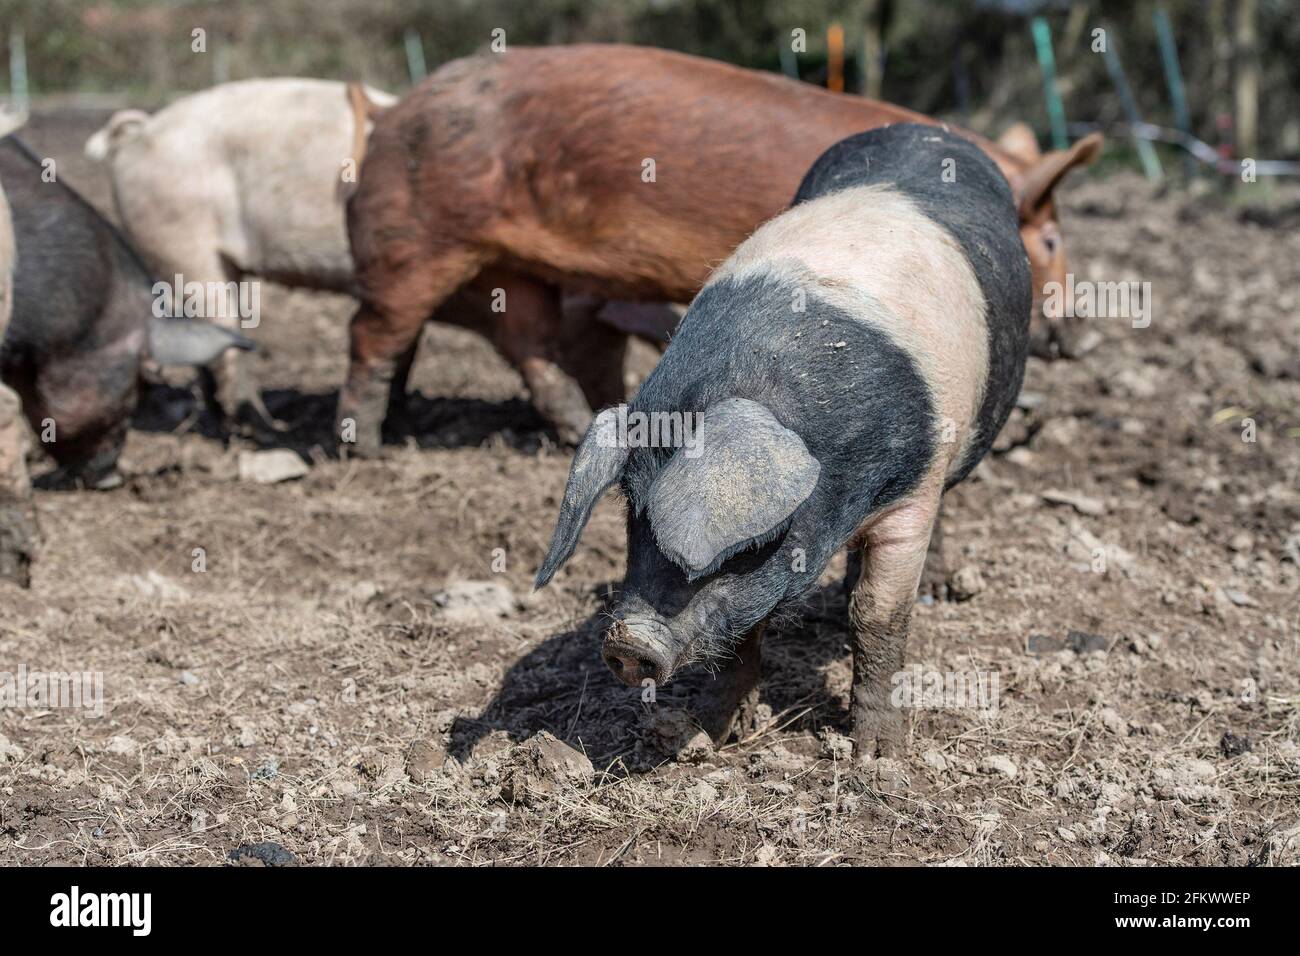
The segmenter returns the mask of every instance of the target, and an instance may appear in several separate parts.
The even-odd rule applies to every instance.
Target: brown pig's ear
[[[1006,129],[996,142],[1001,149],[1010,155],[1020,160],[1027,165],[1031,165],[1038,161],[1042,155],[1036,136],[1032,129],[1024,122],[1016,122]]]
[[[617,415],[613,409],[607,409],[598,415],[575,453],[557,523],[547,555],[535,579],[535,589],[543,588],[571,556],[596,503],[604,492],[617,481],[627,461],[629,448],[619,441]]]
[[[1051,151],[1012,179],[1012,186],[1022,222],[1031,219],[1038,208],[1048,199],[1062,178],[1072,169],[1090,164],[1100,154],[1103,143],[1102,134],[1094,132],[1080,140],[1068,149]]]
[[[713,572],[729,557],[749,547],[761,545],[781,532],[818,483],[821,467],[797,434],[783,426],[765,406],[749,400],[734,398],[710,406],[703,416],[693,445],[679,449],[652,484],[649,495],[648,515],[658,545],[663,554],[684,570],[691,581]]]

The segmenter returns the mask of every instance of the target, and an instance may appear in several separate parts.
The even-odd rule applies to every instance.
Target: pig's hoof
[[[570,448],[578,446],[582,441],[590,422],[590,415],[581,424],[577,422],[557,422],[554,426],[557,436],[561,444]]]
[[[260,401],[245,401],[240,403],[235,413],[229,420],[231,432],[256,441],[278,440],[281,435],[288,431],[288,425],[274,418],[265,408]]]
[[[32,555],[25,551],[13,551],[0,544],[0,581],[9,582],[23,588],[30,588],[30,569],[32,561]]]
[[[339,446],[340,454],[344,457],[366,459],[380,459],[383,454],[383,445],[379,430],[362,430],[351,425],[345,420],[339,431],[340,439]]]
[[[34,517],[27,508],[10,504],[0,504],[0,580],[12,582],[23,588],[30,587],[30,569],[36,550],[38,537]]]
[[[404,444],[407,438],[415,434],[414,424],[410,416],[405,413],[390,412],[382,427],[381,432],[384,441],[397,445]]]
[[[115,468],[110,471],[91,478],[86,479],[86,485],[89,489],[99,491],[109,491],[120,487],[126,482],[119,470]]]
[[[901,715],[895,714],[876,715],[871,714],[855,719],[853,732],[855,765],[869,764],[879,758],[896,758],[902,751],[902,730]]]
[[[715,747],[720,747],[728,741],[736,728],[738,713],[736,709],[713,706],[695,707],[693,715],[699,727],[709,736]]]
[[[903,765],[897,760],[889,758],[880,758],[875,760],[859,762],[857,765],[864,775],[866,786],[880,793],[893,794],[905,792],[910,784]]]

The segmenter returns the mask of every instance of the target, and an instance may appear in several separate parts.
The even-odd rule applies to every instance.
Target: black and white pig
[[[251,340],[196,318],[156,318],[153,280],[117,230],[76,192],[48,174],[49,167],[13,135],[0,139],[0,174],[10,206],[16,255],[12,275],[12,317],[0,345],[0,378],[19,395],[27,421],[70,481],[103,489],[121,482],[115,467],[135,405],[140,361],[148,356],[161,365],[205,365],[230,347],[252,348]]]
[[[895,753],[902,743],[904,715],[890,704],[891,676],[902,669],[910,614],[943,493],[966,476],[987,452],[1018,397],[1026,356],[1032,285],[1011,190],[997,168],[977,147],[941,128],[903,123],[853,136],[828,149],[808,172],[789,210],[762,226],[717,270],[697,296],[659,364],[626,409],[602,411],[575,454],[557,526],[536,584],[543,587],[570,556],[599,496],[617,482],[627,505],[628,549],[626,578],[602,652],[613,672],[631,685],[666,682],[680,667],[697,662],[719,669],[719,687],[700,724],[719,742],[730,733],[737,708],[756,694],[763,623],[810,591],[834,554],[846,545],[862,567],[848,603],[853,639],[852,731],[859,760]],[[664,434],[685,436],[678,447],[664,447]],[[687,417],[675,432],[663,412]]]

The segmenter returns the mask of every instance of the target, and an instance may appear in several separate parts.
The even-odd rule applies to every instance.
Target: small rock
[[[433,595],[433,602],[440,617],[457,622],[474,623],[507,616],[516,610],[517,603],[510,589],[498,581],[464,581],[453,584]]]
[[[129,756],[139,752],[140,746],[133,738],[123,735],[115,735],[107,740],[104,745],[104,752],[121,756]]]
[[[1236,757],[1251,751],[1252,745],[1249,736],[1239,736],[1227,730],[1223,735],[1220,742],[1220,750],[1224,756],[1229,758]]]
[[[1039,461],[1039,456],[1027,448],[1023,447],[1016,447],[1007,452],[1004,457],[1006,461],[1019,467],[1030,469],[1036,467]]]
[[[1300,866],[1300,822],[1293,826],[1275,831],[1269,838],[1270,864],[1276,866]]]
[[[200,679],[189,670],[183,670],[178,677],[178,682],[183,685],[196,685],[200,683]]]
[[[1258,607],[1258,602],[1253,598],[1244,592],[1237,590],[1224,588],[1219,590],[1222,596],[1235,606]]]
[[[980,763],[980,769],[987,773],[998,773],[1010,779],[1014,779],[1019,771],[1015,762],[1005,755],[991,755],[983,758]]]
[[[929,749],[923,753],[922,758],[925,764],[938,772],[945,772],[948,768],[948,762],[942,753],[937,750]]]
[[[1057,489],[1048,489],[1040,494],[1041,499],[1049,504],[1069,506],[1079,513],[1088,516],[1097,517],[1105,515],[1107,510],[1105,503],[1099,499],[1080,494]]]
[[[1098,715],[1101,722],[1104,727],[1119,736],[1129,736],[1129,722],[1112,708],[1106,707],[1101,709]]]
[[[20,760],[24,757],[25,753],[24,749],[13,743],[2,733],[0,733],[0,763],[10,760],[16,762]]]
[[[1076,521],[1072,521],[1068,530],[1069,536],[1066,542],[1065,549],[1066,555],[1076,562],[1078,570],[1108,573],[1112,567],[1126,576],[1133,577],[1137,571],[1137,561],[1133,554],[1116,544],[1107,544]]]
[[[719,791],[709,783],[704,780],[700,780],[690,789],[689,793],[702,804],[707,804],[715,802],[719,796]]]
[[[296,856],[277,843],[268,841],[254,844],[243,844],[228,852],[228,859],[235,865],[288,866],[296,863]]]
[[[421,784],[427,782],[444,764],[447,754],[446,747],[440,739],[421,739],[411,743],[407,750],[405,766],[407,774],[414,783]]]
[[[375,582],[366,580],[354,583],[348,590],[348,597],[362,604],[367,603],[383,591]]]
[[[777,848],[771,845],[764,845],[756,852],[755,865],[761,867],[769,867],[779,865]]]
[[[836,761],[847,761],[851,759],[853,754],[853,743],[851,738],[825,727],[819,735],[822,745],[821,750],[823,757]]]
[[[897,760],[882,757],[870,762],[864,767],[871,772],[871,788],[880,793],[890,794],[903,793],[908,789],[909,783],[904,766]]]
[[[1238,553],[1248,553],[1254,548],[1254,536],[1250,533],[1246,531],[1241,531],[1231,537],[1228,542],[1229,549]]]
[[[1040,657],[1058,652],[1065,648],[1065,644],[1062,638],[1049,635],[1033,634],[1028,637],[1026,646],[1029,654]]]
[[[239,481],[263,484],[272,484],[302,478],[310,472],[309,467],[298,454],[288,449],[272,449],[254,452],[240,452],[238,459]]]
[[[949,583],[950,594],[959,602],[969,600],[983,591],[985,587],[981,574],[976,566],[968,564],[962,566],[953,574]]]
[[[145,597],[171,601],[181,601],[189,598],[189,592],[182,586],[154,570],[150,570],[144,575],[135,574],[131,576],[132,585]]]

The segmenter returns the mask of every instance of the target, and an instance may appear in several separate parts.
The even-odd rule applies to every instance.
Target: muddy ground
[[[380,462],[344,462],[323,455],[346,355],[347,299],[267,287],[255,369],[311,471],[301,480],[267,486],[239,480],[238,456],[252,448],[214,438],[183,383],[150,392],[123,459],[129,482],[115,492],[37,492],[45,545],[28,592],[0,585],[0,670],[103,672],[105,715],[36,707],[0,709],[0,864],[202,864],[241,863],[926,864],[1281,864],[1300,860],[1300,196],[1260,186],[1245,201],[1155,193],[1137,178],[1076,176],[1064,196],[1064,227],[1080,278],[1150,280],[1155,300],[1150,328],[1099,320],[1100,346],[1075,364],[1030,363],[1025,400],[992,458],[949,497],[944,521],[967,600],[917,605],[908,655],[926,670],[997,678],[997,713],[973,706],[912,709],[907,760],[858,771],[845,759],[849,665],[839,558],[799,619],[767,638],[760,719],[717,753],[701,744],[682,715],[710,683],[706,673],[662,689],[653,705],[611,677],[597,654],[601,611],[623,568],[621,506],[603,501],[573,562],[545,592],[530,594],[569,463],[531,410],[518,378],[480,338],[452,328],[429,327],[416,372],[418,438]],[[27,139],[100,208],[110,208],[107,178],[79,153],[103,114],[38,114]],[[468,581],[504,585],[462,607],[441,606]],[[195,548],[205,549],[206,572],[192,571]]]

